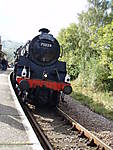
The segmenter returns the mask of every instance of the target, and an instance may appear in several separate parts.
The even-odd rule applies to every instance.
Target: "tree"
[[[91,26],[96,25],[94,26],[98,27],[102,26],[106,24],[106,20],[107,20],[106,18],[108,17],[109,1],[105,0],[88,0],[88,10],[85,12],[80,13],[82,14],[78,14],[79,18],[78,16],[79,20],[79,26],[83,28],[86,32],[87,32],[91,31],[89,30]]]
[[[62,29],[58,36],[58,39],[60,43],[61,47],[63,47],[64,51],[64,55],[63,59],[67,62],[68,71],[73,79],[77,77],[82,80],[82,85],[102,89],[106,84],[110,77],[113,78],[113,43],[112,45],[113,37],[112,31],[113,27],[113,23],[111,21],[113,17],[113,12],[108,9],[112,10],[113,6],[113,0],[110,3],[106,0],[88,0],[88,10],[78,15],[79,22],[78,24],[74,24],[74,23],[70,25],[66,29]]]
[[[78,74],[79,67],[78,63],[79,65],[80,60],[78,56],[80,52],[79,51],[79,37],[78,28],[76,24],[74,23],[73,23],[69,25],[70,26],[65,29],[62,29],[59,34],[58,36],[58,40],[61,46],[62,49],[63,47],[64,55],[62,59],[66,61],[67,63],[67,67],[68,71],[71,76],[72,79],[76,78]]]

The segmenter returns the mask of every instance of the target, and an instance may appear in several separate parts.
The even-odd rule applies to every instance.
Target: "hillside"
[[[6,53],[7,55],[8,62],[9,61],[13,61],[14,55],[14,51],[20,46],[24,44],[22,43],[9,40],[5,41],[2,41],[2,47],[3,45],[2,50],[2,51]]]

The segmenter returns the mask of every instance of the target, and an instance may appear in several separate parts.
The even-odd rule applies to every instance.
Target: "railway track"
[[[36,134],[39,139],[45,150],[92,150],[96,149],[100,150],[112,150],[112,148],[111,148],[95,136],[74,120],[59,108],[57,107],[56,109],[40,108],[34,109],[29,105],[24,104],[19,97],[18,97],[22,107],[23,107],[24,110],[26,115],[28,118]]]
[[[47,108],[39,108],[36,110],[32,109],[28,106],[24,105],[24,108],[27,115],[38,137],[39,137],[42,144],[43,146],[44,144],[44,149],[57,150],[70,150],[92,150],[96,149],[101,150],[112,150],[112,149],[99,139],[91,133],[78,123],[69,116],[59,108],[53,109],[51,110]]]

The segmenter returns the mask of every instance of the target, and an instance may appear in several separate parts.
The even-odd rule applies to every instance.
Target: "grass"
[[[71,96],[82,104],[86,106],[92,110],[93,111],[109,119],[113,120],[113,92],[105,92],[95,91],[86,87],[82,87],[77,84],[76,81],[72,81],[72,85],[73,91],[71,95]]]

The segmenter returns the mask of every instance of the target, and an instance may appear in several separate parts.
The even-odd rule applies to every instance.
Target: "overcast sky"
[[[0,35],[2,36],[2,40],[7,39],[17,41],[27,42],[26,41],[31,39],[38,34],[38,30],[43,27],[49,28],[52,34],[57,35],[61,28],[66,27],[71,23],[76,22],[77,22],[77,13],[79,13],[86,8],[87,0],[0,0]]]

